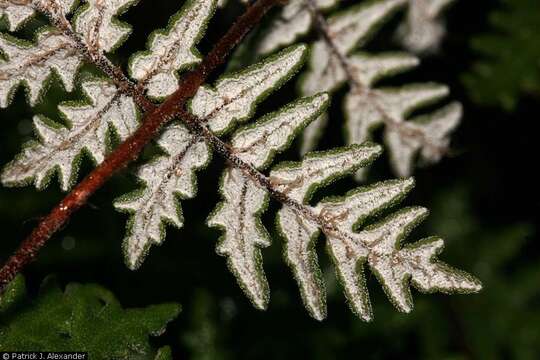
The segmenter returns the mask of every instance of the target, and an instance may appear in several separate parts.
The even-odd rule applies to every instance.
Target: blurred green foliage
[[[499,7],[490,14],[490,22],[493,28],[488,32],[473,37],[471,44],[474,51],[479,54],[480,59],[473,64],[472,70],[463,77],[471,98],[481,104],[501,107],[507,110],[513,110],[522,93],[540,97],[540,36],[538,29],[540,22],[540,8],[537,0],[503,0]]]
[[[69,284],[63,293],[52,277],[46,279],[42,285],[39,295],[35,301],[31,302],[25,299],[25,283],[22,276],[18,276],[9,286],[5,295],[0,300],[0,351],[48,351],[55,350],[88,352],[90,358],[107,360],[114,359],[170,359],[170,349],[163,348],[157,352],[150,344],[148,338],[151,334],[155,336],[165,331],[166,325],[179,314],[180,308],[175,304],[165,304],[152,306],[142,309],[123,309],[112,293],[97,285],[82,285],[74,283]]]

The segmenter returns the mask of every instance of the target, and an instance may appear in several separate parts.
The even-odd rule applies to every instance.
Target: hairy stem
[[[146,113],[140,126],[137,131],[120,145],[96,168],[86,177],[45,217],[41,221],[0,270],[0,291],[30,262],[36,258],[38,252],[52,236],[56,232],[68,221],[72,214],[82,207],[93,193],[103,186],[116,172],[122,169],[138,157],[143,148],[157,135],[161,127],[176,117],[183,111],[186,101],[193,96],[209,75],[218,66],[223,63],[230,52],[262,17],[266,14],[269,9],[281,2],[280,0],[258,0],[253,5],[249,6],[197,67],[183,78],[177,91],[167,98],[165,102],[158,107],[152,105]],[[62,30],[78,37],[72,30],[68,22],[58,9],[42,7],[43,11],[48,14],[56,25],[62,26]],[[90,61],[97,62],[97,66],[109,66],[108,60],[102,55],[106,61],[98,61],[89,50],[83,39],[78,38],[81,42],[81,51],[86,52]],[[104,71],[122,84],[131,83],[121,71],[113,66],[109,69],[113,72]],[[50,5],[55,1],[46,1]]]
[[[384,107],[380,106],[376,99],[377,95],[373,92],[354,75],[353,67],[350,63],[346,54],[342,53],[336,43],[334,42],[332,33],[326,20],[317,7],[314,0],[304,0],[305,5],[308,9],[314,21],[315,25],[323,40],[337,60],[339,64],[345,72],[348,82],[354,92],[366,93],[372,97],[376,109],[382,115],[385,125],[397,131],[403,138],[414,138],[419,140],[424,146],[433,150],[442,155],[446,153],[448,149],[432,142],[421,129],[412,128],[405,123],[398,121],[385,111]]]

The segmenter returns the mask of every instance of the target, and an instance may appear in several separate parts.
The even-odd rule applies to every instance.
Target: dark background
[[[126,308],[164,302],[180,302],[184,309],[164,335],[154,340],[156,345],[171,344],[175,358],[345,358],[360,357],[366,359],[405,357],[443,359],[532,359],[540,357],[540,262],[537,224],[540,201],[537,171],[537,149],[540,114],[540,98],[530,94],[522,95],[515,110],[505,111],[498,107],[483,107],[473,103],[461,80],[480,56],[470,48],[471,38],[477,34],[493,31],[488,21],[488,13],[500,4],[496,1],[459,1],[447,11],[448,34],[439,53],[425,59],[419,70],[391,79],[390,84],[400,84],[412,81],[436,81],[448,84],[452,90],[452,98],[464,103],[466,117],[453,139],[452,153],[437,165],[416,170],[416,189],[404,203],[422,205],[431,209],[431,217],[408,238],[412,242],[428,234],[438,234],[447,240],[442,259],[474,274],[483,281],[484,290],[476,295],[424,295],[414,291],[415,309],[411,314],[398,314],[386,298],[374,277],[367,275],[375,316],[373,323],[360,322],[348,309],[320,240],[319,255],[328,285],[328,318],[321,323],[311,319],[303,307],[294,279],[281,258],[281,242],[275,235],[272,247],[263,250],[265,270],[271,287],[271,302],[267,312],[256,311],[244,296],[226,267],[224,259],[216,255],[214,250],[218,232],[207,228],[204,221],[219,199],[216,190],[223,161],[216,156],[199,178],[199,197],[182,203],[186,225],[181,229],[167,228],[167,239],[161,247],[153,247],[140,271],[131,272],[123,264],[121,248],[126,216],[113,210],[112,199],[137,186],[127,170],[118,175],[93,197],[90,204],[76,214],[67,226],[50,241],[36,262],[25,270],[31,294],[35,293],[42,279],[48,274],[55,273],[63,285],[69,282],[96,282],[111,290]],[[0,261],[4,261],[37,222],[62,196],[55,178],[45,192],[31,188],[0,188]],[[26,104],[21,89],[10,107],[0,111],[0,165],[4,165],[18,153],[22,144],[32,137],[31,118],[34,113],[45,113],[55,119],[55,105],[66,96],[59,85],[52,85],[44,103],[32,110]],[[146,37],[153,29],[165,27],[168,19],[181,5],[171,1],[142,1],[122,17],[137,29],[116,55],[116,60],[124,62],[131,53],[144,47]],[[207,35],[198,48],[205,53],[239,11],[239,6],[232,4],[226,10],[218,12],[210,24]],[[341,93],[337,93],[330,111],[334,122],[324,137],[321,148],[341,145]],[[391,50],[399,47],[388,40],[400,19],[397,15],[366,48],[373,50]],[[258,115],[294,98],[294,79],[284,88],[259,107]],[[370,181],[391,178],[386,157],[376,162]],[[342,193],[354,186],[352,180],[342,180],[332,187],[332,192]],[[273,203],[265,217],[265,222],[271,230],[276,207]],[[92,165],[87,159],[82,163],[81,176],[91,171]],[[279,158],[295,159],[297,152],[291,151]]]

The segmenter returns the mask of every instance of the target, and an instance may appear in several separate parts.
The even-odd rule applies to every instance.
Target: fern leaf
[[[272,160],[276,152],[280,152],[287,148],[299,130],[302,130],[308,123],[314,119],[314,114],[319,114],[326,109],[329,99],[328,94],[322,94],[311,97],[302,99],[290,104],[281,110],[275,113],[267,115],[253,124],[247,126],[236,132],[231,141],[232,151],[241,159],[259,169],[263,169],[267,167]]]
[[[197,1],[191,0],[171,19],[167,31],[160,30],[153,33],[150,37],[148,43],[148,51],[137,53],[131,58],[129,68],[131,76],[140,81],[148,91],[148,95],[154,98],[163,98],[173,93],[178,87],[178,79],[177,72],[200,61],[200,56],[194,46],[198,42],[205,30],[207,22],[212,15],[216,4],[216,0],[203,0]]]
[[[46,86],[46,80],[50,78],[53,72],[58,75],[67,91],[72,91],[76,72],[81,63],[82,58],[77,52],[74,42],[65,36],[57,33],[51,29],[44,29],[37,34],[35,45],[4,34],[0,35],[0,48],[8,60],[0,60],[0,107],[7,107],[15,90],[19,84],[23,83],[28,90],[28,99],[32,107],[36,104]]]
[[[252,115],[254,105],[263,100],[270,92],[278,88],[292,76],[303,63],[306,47],[302,45],[290,47],[275,55],[268,58],[261,62],[242,71],[229,76],[225,76],[218,80],[214,88],[204,86],[200,88],[191,102],[191,112],[198,117],[205,120],[212,131],[218,134],[225,133],[234,124],[248,119]]]
[[[0,62],[0,107],[6,107],[9,103],[10,97],[15,89],[20,83],[24,83],[28,90],[29,101],[32,106],[36,104],[52,72],[58,75],[67,91],[72,91],[77,70],[82,61],[82,56],[74,40],[49,28],[36,33],[36,45],[4,35],[0,35],[0,48],[8,59]],[[111,51],[130,33],[129,26],[118,21],[113,17],[132,4],[134,0],[112,0],[102,1],[92,0],[75,15],[75,30],[81,33],[85,40],[88,47],[92,50]],[[42,6],[54,8],[64,16],[71,10],[76,0],[56,0],[52,2],[45,2]],[[32,9],[30,3],[24,7]],[[5,10],[12,9],[9,5]]]
[[[406,0],[401,3],[407,3],[408,10],[405,19],[397,29],[396,34],[399,41],[410,51],[417,53],[427,53],[436,51],[445,33],[444,21],[441,19],[443,11],[456,0]],[[306,0],[295,0],[288,3],[266,31],[260,42],[258,49],[259,54],[267,54],[283,46],[289,45],[301,36],[307,33],[311,27],[313,22]],[[335,5],[336,1],[332,0],[318,0],[313,2],[313,6],[321,12]]]
[[[446,96],[449,92],[448,87],[444,85],[432,84],[413,84],[398,88],[382,89],[378,92],[379,95],[384,108],[391,118],[402,118],[414,110],[426,104],[437,101],[437,100]]]
[[[361,45],[366,42],[369,38],[382,23],[396,11],[406,3],[406,0],[382,0],[365,4],[361,4],[351,7],[344,11],[331,16],[328,20],[333,42],[341,52],[347,54],[356,47]]]
[[[257,51],[260,54],[268,54],[283,46],[291,44],[301,36],[305,34],[310,30],[312,23],[312,16],[306,6],[304,0],[291,0],[283,7],[279,15],[265,32],[264,36],[258,46]],[[316,0],[314,5],[321,11],[330,8],[336,4],[338,0]]]
[[[181,309],[180,305],[175,303],[154,304],[143,308],[124,308],[114,294],[99,285],[70,283],[63,290],[56,282],[54,278],[49,276],[43,281],[36,298],[29,300],[24,279],[20,276],[8,286],[9,297],[4,296],[0,297],[0,314],[2,318],[0,329],[2,336],[0,351],[7,352],[16,349],[27,352],[67,351],[85,351],[91,359],[172,359],[169,347],[156,348],[151,338],[158,336],[166,330],[168,323],[177,317]]]
[[[328,20],[328,29],[332,37],[332,43],[343,57],[347,57],[352,50],[366,42],[377,27],[405,3],[400,0],[384,0],[365,5],[357,6],[332,16]],[[334,89],[346,80],[345,71],[339,59],[324,40],[318,40],[313,46],[312,55],[309,62],[310,68],[301,84],[301,91],[305,94],[319,91],[323,88],[329,91]]]
[[[107,134],[111,126],[120,139],[124,140],[138,125],[137,109],[132,99],[119,93],[114,85],[108,81],[100,79],[83,81],[82,88],[88,99],[89,103],[64,103],[59,106],[59,110],[69,126],[65,127],[39,116],[34,118],[34,125],[40,141],[27,144],[22,153],[16,159],[6,166],[1,175],[1,180],[4,185],[11,186],[24,184],[32,180],[37,188],[45,188],[53,171],[60,170],[60,186],[64,191],[68,190],[76,178],[79,160],[83,151],[87,152],[96,163],[101,163],[106,155],[108,145]]]
[[[355,145],[348,147],[321,152],[314,152],[305,156],[302,162],[298,163],[283,163],[274,167],[270,175],[271,181],[277,185],[278,189],[285,193],[291,198],[301,202],[309,201],[315,190],[337,178],[349,173],[354,169],[366,164],[368,160],[372,160],[382,151],[379,145],[364,145],[366,146]]]
[[[431,162],[441,158],[447,150],[449,135],[443,139],[431,139],[428,133],[412,124],[407,124],[387,113],[383,99],[372,90],[373,86],[379,79],[407,70],[419,64],[419,59],[404,53],[386,53],[374,55],[354,52],[357,48],[364,45],[375,31],[393,14],[405,6],[409,6],[408,25],[400,28],[402,32],[404,28],[421,28],[428,33],[426,37],[435,36],[417,45],[426,51],[428,46],[435,47],[439,37],[432,28],[443,29],[439,18],[442,11],[453,0],[382,0],[366,2],[348,8],[329,17],[327,22],[323,17],[322,11],[332,5],[333,1],[298,0],[290,2],[271,25],[268,31],[261,31],[259,37],[250,41],[258,45],[258,54],[270,52],[293,41],[306,32],[315,22],[321,35],[320,40],[314,42],[309,60],[309,68],[302,78],[299,85],[300,93],[304,96],[322,92],[335,92],[346,83],[351,87],[345,101],[345,114],[349,119],[346,124],[347,144],[360,143],[371,138],[370,131],[382,123],[389,127],[394,126],[389,132],[394,132],[401,137],[400,143],[422,143],[420,147],[422,152],[439,153],[431,157]],[[304,131],[300,153],[305,154],[315,148],[328,121],[327,115],[323,114]],[[403,156],[405,163],[397,163],[400,155],[395,145],[391,150],[390,157],[394,159],[391,164],[395,173],[400,176],[409,176],[413,168],[408,156]],[[245,49],[237,51],[237,63],[243,58],[250,58]],[[362,169],[357,174],[357,180],[363,179],[367,169]],[[398,132],[394,131],[397,123]],[[416,14],[422,13],[420,19]],[[454,129],[455,125],[448,127]]]
[[[268,193],[243,174],[241,170],[229,167],[225,171],[219,188],[224,200],[216,208],[209,218],[208,226],[221,228],[224,233],[219,242],[217,253],[227,257],[229,266],[237,278],[239,285],[257,308],[262,309],[266,308],[269,298],[268,284],[263,272],[260,248],[270,246],[270,239],[260,220],[260,215],[265,211],[268,200]],[[232,150],[240,159],[257,168],[264,169],[272,160],[274,154],[287,148],[296,134],[326,108],[328,100],[327,94],[323,94],[298,101],[273,114],[268,115],[257,122],[238,131],[232,138]]]
[[[152,244],[161,244],[166,234],[166,224],[171,224],[179,228],[183,226],[183,218],[179,199],[193,198],[196,193],[196,171],[206,165],[210,158],[210,151],[205,142],[193,135],[182,125],[174,124],[166,127],[159,139],[158,144],[166,154],[139,168],[136,175],[144,187],[115,201],[115,207],[119,210],[131,214],[123,247],[126,263],[131,270],[137,269],[142,263]],[[172,17],[166,30],[158,30],[151,35],[148,41],[148,51],[137,53],[130,60],[129,68],[131,76],[140,81],[139,84],[145,88],[150,97],[162,99],[176,91],[178,87],[178,72],[200,61],[200,57],[194,46],[199,40],[204,32],[207,21],[214,14],[215,0],[189,1],[177,14]]]
[[[178,198],[185,199],[194,197],[196,193],[196,182],[195,171],[205,166],[211,157],[208,147],[204,141],[190,134],[182,124],[175,124],[166,128],[158,141],[158,145],[165,151],[167,155],[160,156],[138,169],[137,176],[144,185],[142,189],[122,197],[115,202],[115,207],[119,210],[132,214],[124,243],[124,252],[127,265],[132,269],[138,268],[141,264],[148,251],[151,244],[159,244],[165,239],[165,223],[170,224],[180,228],[183,224],[183,218]]]
[[[397,30],[397,35],[402,44],[409,50],[416,53],[431,52],[436,51],[445,33],[444,23],[441,19],[441,14],[454,0],[408,0],[408,9],[406,19]]]
[[[109,52],[116,48],[128,37],[131,32],[131,28],[129,25],[119,21],[116,17],[128,9],[136,0],[87,0],[85,6],[79,10],[75,17],[75,30],[81,34],[91,49],[100,51]]]
[[[258,309],[267,308],[270,288],[263,272],[261,249],[270,245],[270,238],[260,219],[272,193],[283,205],[277,215],[278,229],[285,240],[285,259],[296,277],[305,306],[313,317],[320,320],[326,316],[325,289],[314,244],[319,234],[324,234],[338,274],[353,311],[366,321],[373,318],[362,267],[365,263],[379,279],[389,297],[399,310],[407,312],[412,308],[409,283],[422,291],[475,292],[482,287],[477,280],[436,260],[436,256],[442,249],[442,239],[432,238],[401,247],[400,243],[427,213],[424,208],[410,208],[394,213],[376,224],[362,228],[367,219],[398,202],[414,186],[411,179],[384,182],[355,189],[344,196],[327,198],[312,206],[310,202],[315,191],[370,164],[381,152],[381,147],[365,141],[374,127],[385,124],[385,137],[395,171],[402,176],[409,175],[416,155],[426,162],[437,161],[449,142],[449,134],[459,122],[462,107],[455,103],[431,114],[407,119],[413,110],[448,95],[448,88],[434,84],[410,85],[395,89],[374,87],[379,79],[408,69],[419,63],[415,57],[403,54],[370,55],[353,52],[357,46],[364,44],[376,27],[409,0],[381,0],[352,7],[331,17],[327,26],[318,18],[325,36],[313,46],[309,70],[301,84],[302,93],[309,96],[286,106],[237,131],[227,145],[207,131],[221,135],[251,118],[260,102],[296,73],[306,57],[306,45],[292,46],[242,71],[221,77],[213,86],[201,86],[189,104],[189,110],[206,129],[200,134],[188,131],[182,124],[173,123],[164,128],[157,144],[163,153],[136,170],[141,188],[118,199],[114,207],[130,214],[124,245],[126,263],[132,270],[140,266],[151,245],[164,242],[167,223],[181,228],[184,221],[179,200],[196,196],[196,172],[207,164],[211,156],[209,143],[216,145],[229,161],[220,185],[222,200],[209,217],[208,224],[223,231],[216,252],[225,257],[240,286]],[[1,173],[2,184],[13,185],[33,181],[38,188],[44,187],[53,173],[58,170],[62,189],[69,188],[76,176],[79,159],[85,151],[97,162],[102,162],[109,148],[110,132],[116,133],[122,141],[137,128],[137,108],[133,99],[121,92],[108,79],[83,79],[81,86],[88,99],[86,103],[62,103],[59,108],[67,127],[38,116],[34,122],[40,142],[32,142]],[[4,35],[0,36],[0,47],[6,58],[0,61],[0,106],[5,107],[17,86],[22,83],[28,88],[30,104],[35,104],[51,74],[58,74],[67,90],[72,90],[83,51],[92,62],[94,53],[111,52],[129,35],[131,28],[116,18],[135,2],[131,0],[88,0],[73,19],[74,29],[81,37],[72,35],[68,24],[65,36],[50,28],[38,32],[34,45]],[[131,75],[152,99],[162,99],[177,90],[179,72],[201,60],[195,48],[216,5],[216,0],[190,0],[171,20],[167,29],[153,33],[148,42],[148,51],[135,54],[128,64]],[[320,131],[330,96],[320,91],[335,91],[347,81],[351,85],[345,101],[349,147],[307,154],[300,162],[277,164],[267,177],[259,172],[270,166],[275,154],[286,149],[301,129],[313,123],[305,132],[307,148],[314,146],[314,138]],[[283,10],[282,22],[272,29],[263,50],[269,51],[295,39],[309,28],[313,19],[303,3],[294,1]],[[35,1],[32,6],[52,8],[51,12],[64,16],[72,8],[73,0]],[[0,2],[0,16],[6,16],[14,29],[30,15],[20,11],[15,18],[9,12],[17,2]],[[324,9],[334,4],[335,0],[312,0],[316,8]],[[163,348],[163,357],[171,353]]]
[[[350,57],[350,64],[353,72],[358,81],[366,86],[372,86],[378,81],[387,77],[412,69],[420,63],[417,58],[406,53],[386,53],[374,55],[363,53],[356,53]]]
[[[347,121],[345,126],[348,143],[361,143],[369,139],[369,130],[381,121],[381,110],[387,110],[376,103],[378,98],[360,88],[358,91],[352,91],[345,97],[344,108]],[[357,54],[350,57],[350,71],[354,73],[357,82],[368,87],[378,80],[406,70],[417,65],[419,61],[414,57],[404,54],[391,53],[380,55]],[[315,76],[311,78],[307,76],[303,84],[307,87],[316,87],[320,85],[335,89],[346,81],[346,73],[342,66],[336,63],[334,67],[330,68],[334,76],[328,77],[324,80]],[[306,130],[302,145],[302,154],[315,147],[321,132],[326,125],[327,117],[321,117]],[[321,44],[321,48],[327,45]]]

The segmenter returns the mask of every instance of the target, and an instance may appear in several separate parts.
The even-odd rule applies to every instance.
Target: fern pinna
[[[462,111],[459,103],[449,104],[430,114],[407,119],[412,112],[428,104],[438,102],[450,93],[446,86],[432,83],[380,88],[374,87],[378,81],[418,66],[419,58],[403,52],[391,52],[374,55],[356,50],[366,44],[379,27],[397,11],[408,5],[408,16],[400,31],[406,28],[414,29],[404,39],[421,38],[413,42],[424,49],[436,46],[437,39],[427,39],[436,34],[434,27],[442,27],[426,20],[435,18],[449,1],[421,1],[391,0],[360,3],[335,13],[327,19],[321,12],[335,3],[311,0],[298,0],[288,4],[277,19],[269,25],[269,29],[256,36],[257,52],[262,55],[295,41],[311,27],[315,27],[321,36],[313,45],[306,73],[301,77],[298,88],[302,97],[324,91],[334,93],[347,85],[348,91],[343,101],[343,110],[345,117],[345,139],[348,144],[361,143],[372,138],[373,131],[384,125],[384,137],[394,172],[401,177],[411,176],[417,154],[423,163],[438,162],[448,149],[449,136],[459,123]],[[324,113],[307,128],[303,135],[301,150],[303,154],[316,148],[318,141],[329,121]],[[357,180],[365,179],[366,168],[357,173]],[[413,16],[419,12],[424,15]]]
[[[275,221],[284,243],[284,256],[297,281],[306,309],[318,321],[326,317],[325,288],[314,247],[320,233],[324,234],[328,250],[352,310],[363,320],[370,321],[372,313],[364,276],[365,266],[375,274],[391,301],[399,311],[409,312],[412,308],[409,283],[421,291],[475,292],[482,288],[478,280],[437,260],[444,241],[435,237],[401,245],[408,233],[428,215],[426,208],[404,208],[371,225],[367,220],[398,203],[413,187],[414,181],[408,177],[416,152],[426,161],[438,161],[449,142],[448,134],[458,123],[461,107],[454,103],[430,115],[406,121],[411,110],[447,95],[447,88],[440,85],[416,85],[393,89],[373,89],[376,79],[416,66],[418,59],[406,54],[371,55],[352,52],[387,17],[407,3],[403,0],[383,0],[355,5],[326,19],[318,9],[332,6],[331,2],[295,1],[290,3],[316,22],[321,37],[310,47],[296,43],[238,71],[225,74],[212,85],[204,85],[205,78],[276,1],[260,0],[251,6],[204,59],[195,48],[216,8],[216,0],[190,0],[172,17],[169,26],[150,35],[147,50],[134,54],[127,65],[128,76],[107,58],[127,37],[132,29],[116,18],[136,2],[129,0],[88,0],[80,4],[72,0],[2,1],[1,11],[13,31],[38,11],[50,17],[51,26],[38,30],[32,43],[4,34],[0,39],[4,59],[0,63],[0,105],[6,107],[19,84],[26,88],[30,106],[38,103],[49,82],[56,75],[68,92],[79,86],[86,99],[61,104],[59,109],[66,122],[64,126],[37,114],[33,121],[38,139],[29,143],[2,172],[1,181],[6,187],[32,184],[43,189],[56,174],[62,189],[67,191],[76,184],[79,160],[86,152],[98,166],[42,222],[0,272],[3,284],[8,282],[62,224],[116,171],[131,162],[154,136],[161,153],[134,171],[140,182],[139,189],[116,199],[115,208],[129,214],[124,250],[127,267],[137,269],[152,246],[164,242],[168,225],[181,227],[190,214],[183,215],[180,202],[197,196],[196,177],[214,153],[227,159],[220,185],[222,200],[208,218],[208,225],[222,230],[216,252],[225,257],[241,288],[257,308],[267,308],[270,289],[264,274],[261,249],[271,244],[270,235],[260,219],[271,198],[282,204]],[[289,147],[296,136],[303,134],[305,151],[313,149],[333,91],[346,82],[350,88],[345,100],[349,145],[331,150],[306,153],[299,162],[272,163],[275,155]],[[385,124],[385,137],[395,171],[404,178],[358,187],[339,197],[324,198],[315,204],[311,200],[316,191],[343,177],[362,171],[382,153],[382,146],[367,141],[371,130],[377,124]],[[258,104],[295,75],[308,60],[309,64],[300,85],[301,98],[240,128],[254,116]],[[86,74],[80,65],[90,62],[102,71],[100,76]],[[264,51],[295,41],[295,35]],[[124,142],[113,150],[112,134]],[[304,24],[293,33],[304,33],[309,26]]]

